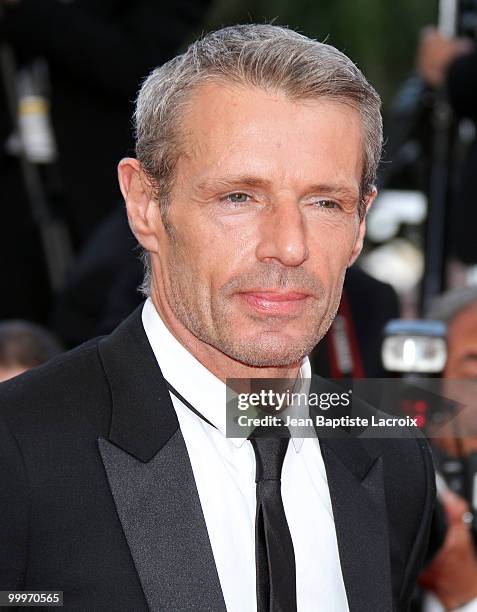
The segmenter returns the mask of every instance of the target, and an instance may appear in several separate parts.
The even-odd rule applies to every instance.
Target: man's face
[[[449,326],[448,331],[448,356],[444,372],[444,377],[449,378],[453,378],[477,379],[477,302],[469,306],[457,314]]]
[[[455,437],[456,427],[462,437],[461,442],[461,449],[466,453],[477,452],[477,403],[476,399],[477,383],[477,303],[473,303],[457,314],[448,326],[447,342],[448,346],[448,354],[443,376],[443,395],[460,403],[462,411],[458,413],[458,420],[452,420],[439,430],[439,440],[436,441],[441,448],[451,454],[456,454],[456,442]]]
[[[359,253],[364,227],[357,214],[362,163],[362,127],[359,113],[346,105],[327,100],[292,102],[284,94],[267,92],[262,89],[210,82],[195,92],[181,126],[187,147],[177,164],[168,212],[172,233],[158,229],[157,254],[152,252],[153,288],[167,303],[175,318],[197,338],[232,358],[250,366],[285,366],[295,364],[314,347],[326,332],[338,308],[346,268]]]

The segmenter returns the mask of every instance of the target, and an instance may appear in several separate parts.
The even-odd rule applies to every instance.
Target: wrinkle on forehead
[[[266,96],[270,105],[287,103],[288,109],[295,108],[296,115],[300,115],[304,109],[319,110],[320,106],[331,106],[336,110],[341,110],[343,114],[343,122],[349,125],[355,120],[359,120],[361,131],[360,168],[363,164],[363,149],[364,137],[363,124],[359,110],[353,104],[327,96],[295,98],[290,97],[286,91],[256,86],[219,77],[215,77],[206,83],[198,86],[193,90],[185,104],[181,116],[179,129],[180,137],[180,154],[190,159],[200,159],[204,153],[204,147],[208,144],[203,137],[208,135],[210,130],[202,125],[199,119],[203,119],[213,130],[217,125],[221,108],[214,109],[214,105],[217,89],[221,92],[227,92],[231,95],[227,103],[230,108],[248,96]],[[260,130],[261,124],[256,122],[248,126],[248,130]],[[277,140],[275,144],[279,148],[284,146],[289,149],[290,143]],[[274,116],[273,110],[269,109],[268,113],[264,117],[264,121]],[[221,130],[224,135],[230,126],[221,125]],[[209,97],[208,103],[201,106],[201,100],[205,97]],[[340,146],[346,146],[346,142],[342,142]],[[234,96],[238,96],[236,103]],[[194,117],[199,112],[199,117]]]

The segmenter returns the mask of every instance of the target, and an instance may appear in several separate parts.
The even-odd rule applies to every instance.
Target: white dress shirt
[[[211,426],[188,408],[172,393],[171,397],[190,459],[226,606],[228,612],[256,612],[255,535],[256,490],[255,479],[255,457],[251,443],[246,439],[226,438],[225,433],[226,386],[183,347],[167,328],[158,314],[152,302],[149,298],[143,307],[142,320],[146,334],[164,377],[191,405],[216,427]],[[314,438],[294,439],[287,450],[282,471],[282,499],[295,551],[297,604],[298,612],[349,612],[348,604],[342,575],[331,503],[325,469],[318,440]],[[311,378],[310,362],[306,357],[301,365],[300,374],[302,378]]]
[[[425,603],[423,608],[423,612],[446,612],[446,609],[434,595],[429,594],[425,596]],[[465,605],[455,609],[454,612],[477,612],[477,598],[469,602]]]

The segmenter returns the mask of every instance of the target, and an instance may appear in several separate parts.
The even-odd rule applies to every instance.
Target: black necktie
[[[294,549],[284,510],[281,494],[281,471],[290,436],[287,426],[269,428],[259,427],[249,437],[254,450],[256,459],[256,492],[257,504],[255,530],[257,589],[257,612],[296,612],[296,577]]]

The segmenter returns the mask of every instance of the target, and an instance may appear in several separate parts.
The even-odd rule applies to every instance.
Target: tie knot
[[[256,461],[256,483],[265,480],[280,480],[283,463],[289,442],[290,434],[288,428],[284,425],[277,427],[257,427],[249,437],[251,443],[254,450]]]

